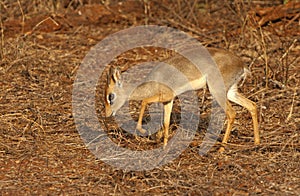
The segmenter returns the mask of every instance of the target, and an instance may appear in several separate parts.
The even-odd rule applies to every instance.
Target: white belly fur
[[[206,78],[207,77],[203,76],[200,78],[187,83],[183,86],[175,90],[176,95],[179,95],[187,91],[196,90],[203,88],[206,84]]]

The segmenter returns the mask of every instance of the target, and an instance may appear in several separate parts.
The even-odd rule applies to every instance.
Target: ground
[[[20,0],[14,2],[3,0],[0,5],[1,18],[0,81],[0,195],[158,195],[300,195],[300,141],[299,137],[300,123],[299,81],[300,77],[299,56],[300,52],[299,39],[300,35],[299,26],[299,1],[197,1],[173,1],[169,0],[157,1],[108,1],[62,0],[25,2]],[[83,59],[90,49],[108,35],[133,26],[147,24],[166,25],[183,31],[199,40],[203,45],[227,49],[241,57],[249,67],[251,74],[246,80],[240,90],[244,95],[256,103],[258,107],[261,144],[256,146],[253,142],[253,133],[250,113],[238,106],[233,106],[238,110],[237,118],[228,144],[223,154],[218,152],[219,142],[204,156],[198,155],[199,145],[206,127],[211,97],[206,94],[204,105],[198,104],[202,113],[195,139],[179,157],[163,166],[148,171],[126,171],[113,167],[98,159],[87,149],[76,128],[72,111],[72,91],[77,71]],[[166,54],[154,55],[155,51],[151,48],[129,51],[111,63],[125,70],[137,62],[163,58]],[[108,132],[112,139],[122,145],[137,148],[162,146],[151,138],[136,138],[112,128]],[[103,115],[103,98],[101,92],[96,104],[98,116]],[[98,91],[104,91],[100,81]],[[198,91],[200,101],[204,92]]]

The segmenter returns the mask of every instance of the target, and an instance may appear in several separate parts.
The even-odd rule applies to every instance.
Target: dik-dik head
[[[117,68],[111,67],[108,74],[107,75],[107,79],[105,89],[105,117],[114,116],[116,112],[120,109],[125,102],[126,101],[126,97],[124,97],[124,90],[122,85],[121,76],[121,71]]]

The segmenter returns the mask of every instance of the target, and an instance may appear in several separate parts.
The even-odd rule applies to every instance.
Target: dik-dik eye
[[[114,93],[110,93],[107,98],[108,102],[109,100],[110,105],[113,105],[113,103],[115,99],[115,97],[116,97]]]

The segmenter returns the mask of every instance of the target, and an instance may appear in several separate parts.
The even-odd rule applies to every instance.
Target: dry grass
[[[62,194],[133,195],[137,194],[150,195],[170,194],[175,195],[252,195],[257,194],[300,195],[299,163],[300,153],[299,126],[300,122],[299,83],[300,79],[299,58],[299,17],[292,16],[273,21],[263,27],[257,27],[254,11],[262,7],[282,4],[282,1],[227,1],[223,4],[218,1],[177,1],[173,3],[167,1],[147,1],[125,2],[121,5],[106,0],[105,6],[115,12],[95,21],[86,21],[75,13],[87,4],[92,5],[93,1],[43,1],[37,0],[32,4],[20,0],[15,2],[5,1],[0,2],[0,22],[1,32],[0,93],[0,191],[1,195],[48,194]],[[133,25],[146,24],[168,25],[185,31],[196,37],[205,45],[226,48],[240,55],[249,66],[252,74],[240,89],[247,97],[256,102],[259,108],[261,137],[262,144],[257,147],[253,145],[252,127],[250,114],[245,110],[239,111],[229,143],[224,154],[216,153],[217,145],[205,156],[198,156],[198,146],[201,142],[205,125],[201,124],[193,142],[177,159],[164,166],[149,171],[133,172],[118,170],[96,159],[86,148],[75,128],[72,112],[72,86],[80,63],[90,48],[107,35]],[[159,146],[152,138],[140,138],[138,141],[117,129],[109,132],[114,140],[137,150]],[[115,63],[125,68],[136,62],[153,58],[153,49],[140,50],[138,56],[134,52],[119,57]],[[43,22],[33,31],[31,30],[46,17],[50,17],[61,26],[59,29],[41,28],[52,24]],[[206,95],[203,111],[209,111],[210,96]],[[99,114],[103,107],[100,100],[98,106]],[[204,117],[201,121],[205,124],[208,119]]]

